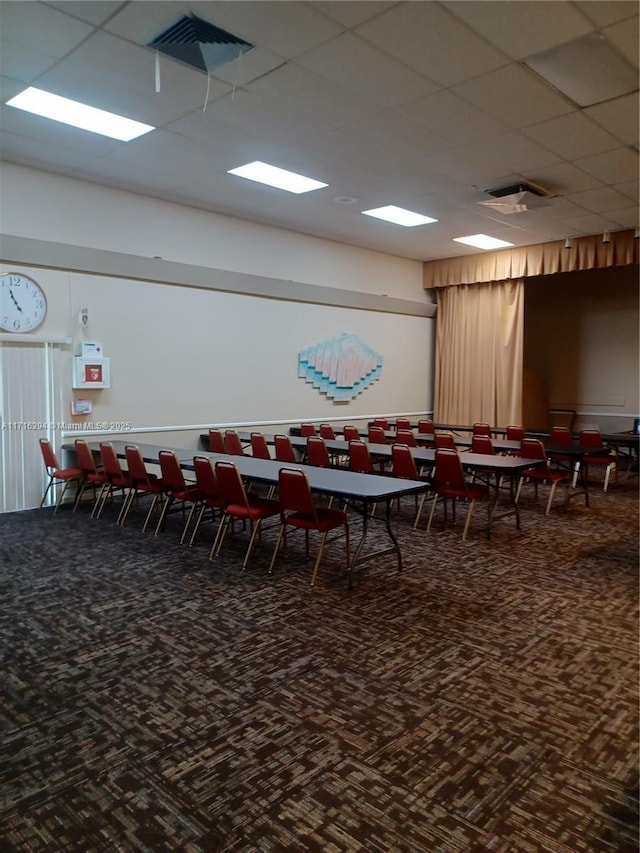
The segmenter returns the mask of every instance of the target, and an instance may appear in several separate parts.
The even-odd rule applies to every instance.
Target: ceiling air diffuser
[[[199,71],[207,74],[239,57],[243,53],[251,49],[253,45],[193,15],[182,17],[166,30],[146,45]]]
[[[545,200],[550,194],[545,190],[530,183],[525,182],[486,191],[491,198],[478,203],[502,214],[512,214],[519,213],[545,206]]]

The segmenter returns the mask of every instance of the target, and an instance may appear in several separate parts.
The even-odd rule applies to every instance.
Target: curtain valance
[[[563,240],[497,251],[425,262],[423,266],[423,287],[428,289],[455,285],[502,281],[549,274],[626,265],[640,263],[640,240],[635,237],[634,229],[622,231],[611,232],[609,242],[604,243],[602,234],[571,238],[571,248],[566,248]]]

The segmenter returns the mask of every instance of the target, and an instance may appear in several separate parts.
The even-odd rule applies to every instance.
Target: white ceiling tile
[[[618,225],[624,228],[635,228],[640,225],[640,221],[638,217],[638,210],[636,206],[632,206],[621,210],[609,211],[606,215]]]
[[[530,170],[528,178],[553,193],[564,194],[593,188],[602,185],[600,181],[593,176],[569,163],[561,163]]]
[[[611,218],[594,214],[590,214],[581,217],[573,218],[568,218],[564,220],[564,224],[569,230],[570,235],[581,234],[595,234],[602,233],[606,230],[613,230],[617,223]]]
[[[390,2],[386,0],[318,0],[309,4],[324,14],[348,28],[354,27],[366,20],[382,13],[388,8],[397,5],[397,0]]]
[[[569,112],[573,109],[569,102],[527,70],[517,66],[510,66],[453,87],[453,91],[490,114],[500,118],[515,128],[525,127]]]
[[[127,2],[113,2],[110,0],[66,0],[66,2],[47,2],[47,5],[55,8],[69,15],[73,16],[96,26],[100,26],[116,13],[121,8],[125,6]]]
[[[91,27],[84,23],[68,16],[39,2],[2,2],[0,6],[1,14],[0,34],[3,46],[5,42],[24,46],[52,57],[61,58],[83,41],[92,31]]]
[[[632,17],[637,14],[638,8],[637,0],[577,0],[576,4],[580,11],[599,27],[603,27]]]
[[[638,180],[638,158],[636,153],[626,147],[612,151],[577,160],[575,165],[607,184],[614,184],[626,181]]]
[[[358,27],[356,32],[369,42],[443,86],[449,86],[507,64],[508,58],[500,51],[488,44],[484,38],[477,35],[435,3],[408,2],[400,4]]]
[[[634,18],[613,25],[605,29],[604,33],[611,42],[634,66],[637,69],[639,65],[639,18],[637,14]]]
[[[630,181],[617,184],[612,187],[627,197],[637,202],[640,198],[640,184],[636,181]]]
[[[346,33],[301,56],[297,63],[332,81],[362,94],[386,106],[395,106],[425,95],[437,90],[437,86],[396,60],[349,33]]]
[[[510,57],[521,59],[578,37],[590,31],[592,27],[580,12],[570,3],[558,2],[539,2],[535,0],[521,0],[515,4],[512,0],[495,0],[491,2],[478,2],[474,0],[449,0],[444,4],[451,13],[465,21],[492,44],[504,51]]]
[[[592,121],[581,112],[576,111],[524,129],[523,133],[539,142],[565,159],[571,160],[613,149],[619,147],[619,142],[599,125]]]
[[[573,202],[589,211],[603,213],[624,208],[628,206],[632,200],[611,187],[601,187],[596,189],[586,191],[569,195],[567,199]]]
[[[442,137],[452,145],[458,145],[461,140],[478,139],[483,136],[509,131],[510,128],[497,118],[488,115],[478,108],[449,91],[442,91],[400,106],[396,111],[401,115],[426,127],[435,134]]]
[[[215,77],[223,80],[234,86],[239,86],[247,84],[274,70],[286,62],[284,58],[272,52],[259,47],[254,47],[236,59],[216,69],[213,73]]]
[[[584,113],[590,118],[619,139],[623,144],[638,146],[640,121],[639,110],[639,100],[637,92],[600,104],[585,108]]]

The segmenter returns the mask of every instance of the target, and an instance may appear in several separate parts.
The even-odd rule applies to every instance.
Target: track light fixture
[[[567,237],[565,240],[564,247],[566,249],[571,249],[572,247],[572,243],[571,238]]]
[[[610,241],[610,232],[606,229],[603,233],[602,238],[602,242],[605,243],[609,243]]]

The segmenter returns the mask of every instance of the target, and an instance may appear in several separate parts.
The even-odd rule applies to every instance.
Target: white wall
[[[0,271],[17,270],[32,276],[45,290],[49,309],[47,319],[35,334],[73,337],[75,347],[82,339],[102,341],[111,360],[111,389],[72,392],[71,385],[71,347],[66,352],[67,364],[60,388],[61,411],[68,412],[72,396],[93,399],[93,415],[75,422],[131,422],[133,429],[151,429],[135,439],[152,441],[154,428],[175,428],[170,441],[193,447],[202,424],[339,419],[346,422],[377,413],[427,412],[431,409],[435,321],[423,315],[430,298],[422,289],[422,264],[257,225],[5,164],[2,170],[2,233],[26,239],[25,257],[3,261]],[[297,376],[298,350],[343,332],[355,333],[384,357],[382,378],[349,404],[334,404]],[[210,267],[214,281],[224,286],[224,270],[267,276],[292,287],[291,299],[273,299],[171,283],[165,284],[104,274],[99,256],[105,251],[116,253],[125,268],[139,258],[160,254],[165,260]],[[358,294],[393,293],[407,302],[408,314],[292,301],[308,285],[342,288],[359,305]],[[74,248],[89,248],[95,252],[95,269],[55,269],[42,262],[42,241]],[[80,328],[77,317],[81,307],[89,307],[89,326]],[[28,257],[29,240],[38,245],[38,264]]]

